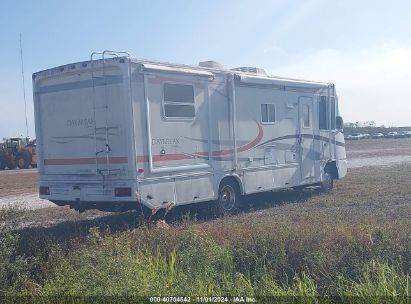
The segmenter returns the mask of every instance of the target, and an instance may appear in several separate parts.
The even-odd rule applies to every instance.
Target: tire
[[[324,193],[328,193],[332,191],[333,187],[333,178],[332,174],[328,168],[325,168],[324,174],[323,181],[321,184],[321,191]]]
[[[11,170],[15,169],[16,167],[16,162],[13,160],[8,160],[7,162],[6,160],[7,167]]]
[[[28,152],[25,152],[18,154],[16,158],[16,162],[17,166],[21,169],[28,169],[31,163],[31,158],[32,158],[30,153]]]
[[[230,179],[226,179],[221,182],[219,189],[217,203],[218,213],[224,215],[235,214],[238,210],[240,203],[240,192],[238,184],[234,180]]]
[[[0,154],[0,170],[4,170],[6,167],[6,161],[4,155]]]

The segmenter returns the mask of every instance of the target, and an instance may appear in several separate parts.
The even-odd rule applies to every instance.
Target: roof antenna
[[[24,69],[23,60],[22,41],[22,36],[20,32],[20,38],[19,40],[20,44],[20,48],[21,66],[22,77],[23,89],[24,104],[25,110],[25,121],[26,131],[26,135],[27,139],[29,137],[28,130],[27,111],[26,95],[25,88]]]

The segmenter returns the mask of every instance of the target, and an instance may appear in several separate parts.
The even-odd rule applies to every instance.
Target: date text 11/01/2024
[[[149,297],[150,303],[192,303],[190,302],[197,303],[256,303],[256,299],[254,297],[232,296],[234,297],[216,296],[197,296],[195,297],[164,296],[160,297]]]

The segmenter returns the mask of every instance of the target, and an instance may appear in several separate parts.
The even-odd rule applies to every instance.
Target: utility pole
[[[24,106],[25,110],[25,121],[26,131],[26,135],[27,139],[29,137],[28,130],[27,111],[26,95],[25,88],[24,68],[23,61],[22,41],[22,36],[20,32],[20,38],[19,40],[20,44],[20,48],[21,66],[22,79],[23,89]]]

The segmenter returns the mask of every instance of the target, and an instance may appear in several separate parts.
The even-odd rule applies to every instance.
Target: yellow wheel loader
[[[36,147],[35,140],[30,142],[29,138],[22,138],[16,137],[6,139],[4,143],[0,145],[0,170],[4,170],[6,167],[10,169],[15,169],[17,166],[21,169],[26,169],[30,167],[36,168],[37,166]]]

